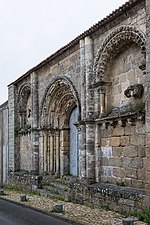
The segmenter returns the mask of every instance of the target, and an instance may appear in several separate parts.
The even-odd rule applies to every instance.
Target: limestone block
[[[23,202],[27,201],[27,198],[25,194],[21,194],[23,195],[20,195],[20,201]]]
[[[57,204],[53,207],[52,211],[59,213],[62,213],[64,211],[63,208],[63,204]]]
[[[120,83],[127,81],[126,80],[126,73],[125,75],[124,73],[120,75]]]
[[[141,168],[139,169],[143,168],[143,159],[139,157],[134,157],[136,158],[132,158],[130,162],[130,166],[133,168],[138,168],[136,169]]]
[[[108,147],[101,147],[101,156],[105,157],[109,157],[112,156],[112,147],[110,146]]]
[[[137,172],[137,177],[140,181],[141,180],[145,178],[145,170],[143,169],[138,169]]]
[[[125,132],[124,131],[124,127],[117,127],[113,129],[113,136],[123,136]]]
[[[130,178],[126,178],[124,184],[125,182],[125,186],[131,187],[132,185],[132,179]]]
[[[1,188],[0,191],[0,195],[4,195],[4,189]]]
[[[106,176],[107,178],[107,176],[112,177],[112,167],[110,166],[102,166],[101,169],[101,174],[102,176]]]
[[[134,80],[135,80],[135,71],[134,70],[130,70],[129,72],[128,70],[127,77],[127,78],[129,81]]]
[[[110,138],[102,138],[101,141],[101,146],[110,146]]]
[[[146,128],[145,124],[141,123],[142,122],[137,122],[136,127],[136,133],[139,134],[145,134],[146,130]]]
[[[132,179],[132,187],[136,188],[143,189],[145,185],[144,186],[143,180],[138,180],[134,179],[133,181]]]
[[[123,150],[122,152],[123,148],[121,147],[113,147],[112,150],[112,156],[118,156],[118,157],[122,156]]]
[[[134,219],[130,218],[125,218],[124,220],[123,218],[122,225],[134,225]]]
[[[121,199],[120,197],[120,200],[118,202],[122,204],[127,205],[133,207],[134,207],[134,201],[129,199]]]
[[[146,171],[145,173],[145,177],[146,183],[149,183],[150,185],[150,172]]]
[[[117,167],[119,168],[113,168],[113,176],[120,178],[125,178],[125,169],[123,168]]]
[[[150,158],[144,158],[143,161],[144,165],[144,169],[148,172],[150,172]]]
[[[135,126],[127,125],[125,128],[125,135],[131,135],[135,134]]]
[[[106,157],[102,157],[101,160],[101,166],[109,166],[109,159]]]
[[[146,134],[146,145],[147,147],[150,146],[150,133]]]
[[[132,178],[136,179],[137,177],[137,169],[127,168],[126,169],[126,177],[131,178]]]
[[[146,147],[145,149],[146,153],[146,157],[149,158],[150,158],[150,147]]]
[[[113,157],[109,158],[109,165],[115,167],[120,167],[121,166],[121,162],[120,157]]]
[[[123,156],[126,157],[136,157],[138,155],[138,151],[136,146],[126,146],[122,148],[123,152]]]
[[[130,138],[130,144],[134,146],[144,146],[145,144],[145,135],[131,135]]]
[[[138,147],[138,156],[141,157],[145,157],[146,153],[145,148],[143,147]]]
[[[128,146],[129,144],[129,136],[121,136],[121,146]]]
[[[110,139],[110,146],[115,147],[120,146],[120,141],[121,143],[120,138],[121,137],[113,137],[111,138]]]

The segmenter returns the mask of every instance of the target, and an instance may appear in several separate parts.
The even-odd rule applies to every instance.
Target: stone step
[[[65,200],[68,201],[68,196],[69,184],[73,182],[75,182],[79,179],[77,177],[69,176],[64,176],[61,178],[60,178],[50,179],[52,180],[48,183],[43,185],[42,189],[39,189],[38,192],[40,195],[52,198]]]
[[[67,192],[68,192],[68,187],[67,186],[63,187],[65,186],[60,186],[59,184],[59,187],[56,183],[55,186],[44,186],[43,189],[50,192],[54,194],[62,194],[62,195]]]
[[[68,201],[68,195],[66,194],[65,196],[65,192],[62,196],[62,194],[50,193],[52,192],[44,189],[37,189],[38,194],[41,196],[48,197],[52,199],[56,199],[64,201]]]

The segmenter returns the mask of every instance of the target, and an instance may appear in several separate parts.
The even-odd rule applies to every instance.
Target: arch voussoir
[[[135,43],[141,48],[141,52],[144,53],[145,53],[145,42],[146,42],[144,34],[135,27],[131,26],[123,26],[116,28],[105,40],[102,45],[99,49],[95,60],[94,67],[94,83],[96,83],[98,81],[103,79],[106,66],[107,63],[110,57],[112,57],[114,53],[118,52],[121,43],[125,43],[129,41]]]

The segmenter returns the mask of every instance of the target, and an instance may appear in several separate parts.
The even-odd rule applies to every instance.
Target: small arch
[[[145,54],[145,44],[146,40],[144,34],[135,27],[131,26],[121,26],[117,28],[116,28],[105,40],[102,45],[99,49],[95,60],[94,67],[94,83],[96,83],[98,81],[103,80],[106,66],[107,63],[110,58],[111,57],[112,57],[114,53],[119,52],[120,48],[120,45],[129,41],[136,43],[139,47],[140,46],[142,53]]]
[[[26,126],[29,121],[28,121],[30,117],[31,113],[31,98],[30,100],[31,92],[31,84],[28,82],[26,82],[22,84],[19,89],[18,94],[18,108],[20,119],[20,126],[22,127]]]

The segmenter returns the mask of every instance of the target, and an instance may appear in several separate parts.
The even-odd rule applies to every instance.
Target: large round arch
[[[115,54],[120,51],[120,49],[121,45],[125,44],[128,42],[132,42],[137,44],[141,49],[142,53],[145,53],[145,44],[146,40],[144,34],[135,27],[131,26],[127,26],[125,25],[117,28],[112,32],[108,36],[105,40],[102,45],[99,49],[95,60],[94,67],[94,83],[104,79],[103,78],[104,74],[108,60]]]
[[[80,113],[81,109],[78,95],[76,90],[72,83],[68,78],[64,77],[60,77],[55,79],[50,83],[45,92],[44,98],[42,102],[40,121],[40,125],[42,133],[41,138],[42,145],[40,147],[40,151],[43,156],[43,170],[59,175],[70,174],[70,168],[72,168],[70,160],[70,152],[77,150],[77,142],[70,144],[70,136],[71,136],[70,132],[75,129],[77,135],[77,129],[74,124],[69,123],[76,123],[80,118]],[[76,121],[70,119],[72,113],[75,108],[77,109],[76,114]],[[71,150],[71,146],[75,146],[73,150]],[[72,124],[75,127],[72,130]],[[78,167],[78,161],[76,165]],[[72,175],[77,175],[76,173]],[[78,171],[78,169],[75,170]]]

